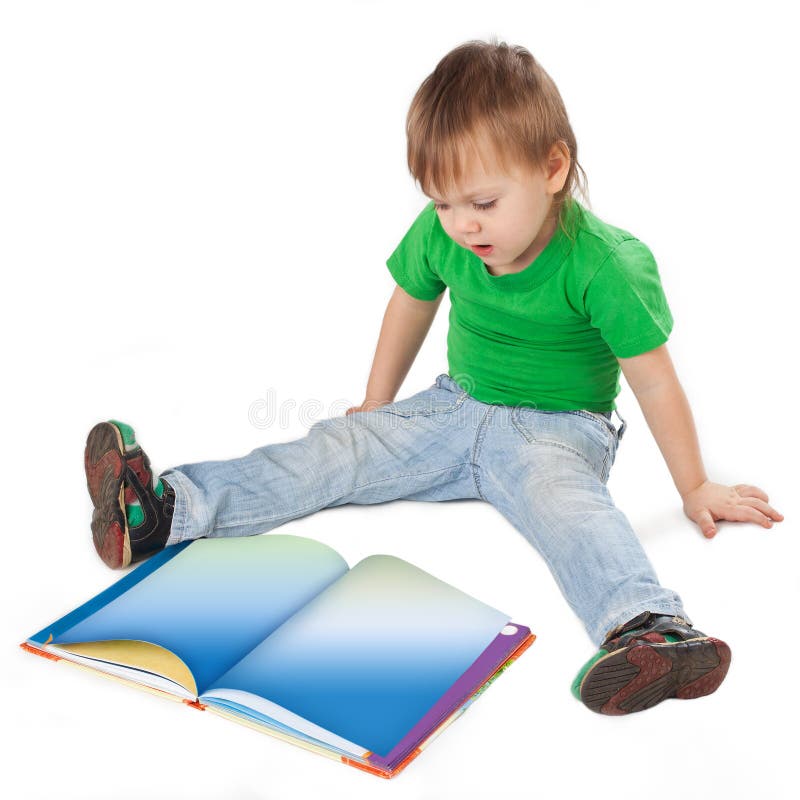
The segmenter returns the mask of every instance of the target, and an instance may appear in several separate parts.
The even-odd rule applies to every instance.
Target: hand
[[[349,415],[353,413],[365,412],[374,410],[382,406],[390,403],[392,401],[387,401],[365,400],[361,405],[348,408],[344,415]]]
[[[714,522],[721,519],[732,521],[751,522],[759,524],[766,528],[772,528],[772,521],[782,521],[784,517],[768,504],[768,496],[762,489],[751,485],[739,484],[732,487],[706,481],[683,497],[684,513],[699,526],[704,536],[711,539],[718,532]]]

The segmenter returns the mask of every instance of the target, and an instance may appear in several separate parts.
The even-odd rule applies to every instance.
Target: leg
[[[463,408],[467,395],[442,375],[434,386],[413,396],[373,411],[325,420],[314,425],[303,439],[261,447],[242,458],[185,465],[164,472],[161,477],[175,490],[175,510],[168,544],[201,537],[241,536],[262,533],[286,522],[324,508],[350,503],[363,504],[380,503],[402,498],[431,501],[477,497],[471,471],[472,422]]]
[[[573,680],[572,693],[592,710],[605,714],[625,714],[649,708],[668,698],[692,699],[714,692],[725,678],[731,657],[727,644],[692,628],[677,594],[661,586],[626,517],[615,506],[605,486],[620,438],[609,421],[588,412],[546,412],[527,409],[509,409],[498,412],[501,423],[493,426],[494,436],[487,436],[481,466],[485,496],[534,544],[546,560],[569,603],[582,620],[591,638],[601,647]]]
[[[487,435],[480,461],[483,493],[537,549],[545,559],[567,601],[584,624],[594,643],[601,644],[610,630],[645,611],[686,618],[678,594],[661,586],[651,565],[625,515],[615,505],[605,485],[618,442],[612,425],[587,412],[547,412],[530,409],[498,407],[495,422]]]

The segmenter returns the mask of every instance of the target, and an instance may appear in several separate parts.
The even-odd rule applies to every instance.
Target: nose
[[[480,232],[480,224],[470,209],[466,211],[454,211],[453,224],[454,230],[458,233],[464,235]]]

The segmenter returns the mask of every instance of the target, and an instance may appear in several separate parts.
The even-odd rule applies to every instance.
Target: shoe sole
[[[645,710],[669,698],[692,699],[713,693],[723,681],[730,665],[731,653],[727,643],[707,636],[706,638],[660,644],[639,643],[609,654],[596,662],[585,676],[580,688],[581,699],[591,710],[608,715],[620,715]]]
[[[97,553],[108,566],[116,569],[128,566],[131,561],[131,549],[124,500],[125,449],[121,434],[114,424],[104,422],[96,425],[90,432],[87,438],[84,459],[88,490],[94,507],[91,525],[93,541]]]

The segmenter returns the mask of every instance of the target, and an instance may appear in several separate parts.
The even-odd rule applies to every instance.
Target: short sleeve
[[[429,259],[429,242],[433,225],[438,222],[433,205],[431,202],[418,216],[387,261],[387,266],[395,281],[402,289],[415,298],[428,301],[436,299],[446,288],[445,284],[432,266]]]
[[[672,329],[673,319],[661,283],[655,259],[646,245],[635,239],[628,239],[619,244],[601,266],[589,282],[584,296],[585,306],[591,325],[599,330],[602,337],[617,358],[626,358],[636,356],[660,346],[666,342]]]

